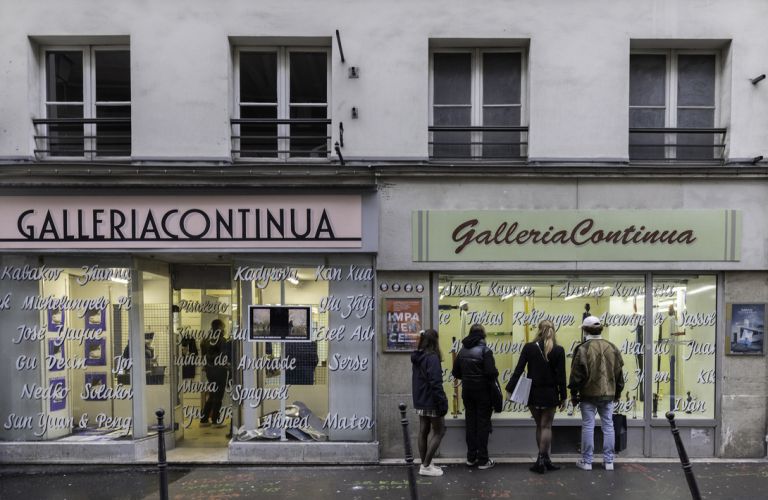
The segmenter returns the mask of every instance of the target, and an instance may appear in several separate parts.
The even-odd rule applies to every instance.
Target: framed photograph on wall
[[[60,331],[64,324],[66,315],[64,309],[58,308],[60,309],[47,309],[47,331],[56,333]]]
[[[106,330],[106,310],[98,309],[89,309],[84,316],[85,328],[90,329],[95,329]]]
[[[85,339],[84,344],[84,350],[85,366],[106,366],[106,339],[102,338],[103,339]]]
[[[384,323],[386,338],[385,352],[410,352],[416,349],[418,345],[420,332],[422,328],[422,298],[385,298],[384,303],[385,314]]]
[[[65,348],[63,339],[48,339],[48,356],[46,360],[46,364],[49,371],[60,371],[64,369],[66,365]]]
[[[51,389],[51,395],[49,407],[51,412],[58,411],[66,409],[66,398],[67,394],[66,381],[65,377],[57,377],[49,380],[49,386]]]
[[[103,401],[108,399],[106,395],[98,395],[107,385],[107,372],[95,372],[93,373],[86,373],[85,376],[86,392],[87,396],[84,400],[91,401]]]
[[[766,303],[726,303],[726,316],[727,326],[725,347],[727,355],[764,355],[764,336],[766,313]]]
[[[282,342],[311,342],[311,306],[249,306],[249,339],[253,341]]]

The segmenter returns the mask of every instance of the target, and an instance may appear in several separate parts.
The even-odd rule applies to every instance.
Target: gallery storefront
[[[373,295],[378,218],[375,194],[191,195],[187,193],[167,196],[4,196],[1,226],[0,284],[3,346],[0,352],[4,383],[0,387],[0,462],[100,461],[132,462],[151,455],[157,444],[151,429],[157,408],[163,408],[175,431],[167,434],[168,448],[216,449],[236,462],[273,462],[303,460],[309,462],[370,462],[378,459],[374,419],[374,326]],[[295,306],[307,314],[290,317],[291,331],[310,341],[292,342],[252,340],[250,306]]]
[[[534,339],[539,321],[549,319],[556,325],[558,342],[567,350],[567,375],[574,348],[582,340],[581,321],[587,315],[598,316],[606,327],[604,335],[622,351],[626,386],[616,410],[628,418],[628,445],[623,457],[667,457],[676,455],[665,414],[674,411],[689,453],[697,457],[730,456],[764,456],[763,446],[765,402],[760,392],[746,394],[723,374],[762,387],[760,379],[745,372],[749,365],[761,373],[765,311],[764,272],[748,273],[763,242],[742,238],[742,219],[754,224],[760,213],[738,201],[718,209],[707,205],[660,210],[643,203],[630,207],[619,198],[633,199],[626,185],[600,183],[615,205],[601,199],[570,208],[550,195],[552,190],[567,201],[569,185],[537,181],[501,186],[470,180],[460,185],[445,182],[432,186],[435,195],[408,200],[401,184],[382,196],[383,234],[394,231],[399,221],[410,220],[410,244],[396,247],[382,238],[378,266],[380,325],[388,334],[382,345],[381,373],[407,368],[411,361],[402,354],[413,348],[411,332],[433,326],[438,329],[443,357],[444,388],[449,399],[448,432],[440,449],[443,457],[464,457],[464,417],[460,383],[450,376],[452,360],[472,324],[484,325],[504,387],[509,380],[525,343]],[[534,424],[527,408],[506,401],[503,413],[494,415],[490,450],[493,456],[535,455]],[[580,410],[570,404],[555,420],[554,453],[576,454],[580,436]],[[407,396],[408,381],[398,378],[390,391],[379,383],[380,404]],[[743,427],[755,441],[735,436],[733,421],[741,421],[740,411],[756,416],[758,421]],[[398,455],[400,448],[382,438],[382,456]],[[418,312],[423,319],[407,325],[402,312]],[[490,203],[502,190],[507,200],[496,205]],[[592,191],[589,181],[581,181],[581,190]]]

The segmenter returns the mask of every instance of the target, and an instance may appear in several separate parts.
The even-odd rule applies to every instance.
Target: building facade
[[[451,357],[472,324],[484,324],[504,386],[541,319],[553,320],[567,353],[581,340],[580,321],[585,312],[601,317],[624,358],[627,385],[617,410],[628,416],[628,457],[667,457],[676,454],[664,414],[675,410],[683,439],[692,457],[765,457],[768,388],[763,339],[768,287],[768,163],[768,79],[768,44],[760,36],[768,7],[759,0],[700,2],[487,2],[481,7],[457,1],[393,3],[236,2],[174,2],[148,7],[139,2],[1,5],[0,193],[4,217],[0,224],[0,289],[3,347],[0,351],[0,460],[4,462],[139,461],[154,452],[154,411],[162,407],[174,429],[166,438],[173,451],[212,449],[231,462],[371,462],[403,456],[398,402],[410,402],[410,352],[421,328],[439,329],[450,411],[441,457],[464,456],[462,389],[450,376]],[[509,404],[494,417],[491,453],[514,457],[534,453],[533,424],[526,409]],[[580,410],[571,406],[555,418],[555,453],[576,453]],[[289,327],[281,338],[261,338],[283,320]]]

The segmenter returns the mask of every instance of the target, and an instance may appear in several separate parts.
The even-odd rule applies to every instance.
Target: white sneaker
[[[435,477],[443,475],[443,470],[440,468],[433,465],[425,466],[421,464],[419,471],[419,475],[426,476],[435,476]]]
[[[614,469],[614,463],[612,462],[605,462],[604,464],[605,470],[609,471],[613,471]]]
[[[587,471],[591,471],[592,469],[592,464],[586,462],[582,459],[580,459],[576,462],[576,466],[581,469]]]

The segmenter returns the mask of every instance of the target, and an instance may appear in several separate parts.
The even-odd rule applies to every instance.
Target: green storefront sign
[[[415,262],[479,261],[738,261],[740,257],[741,227],[741,213],[736,210],[585,210],[559,211],[542,210],[522,211],[425,211],[412,212],[412,255]]]

